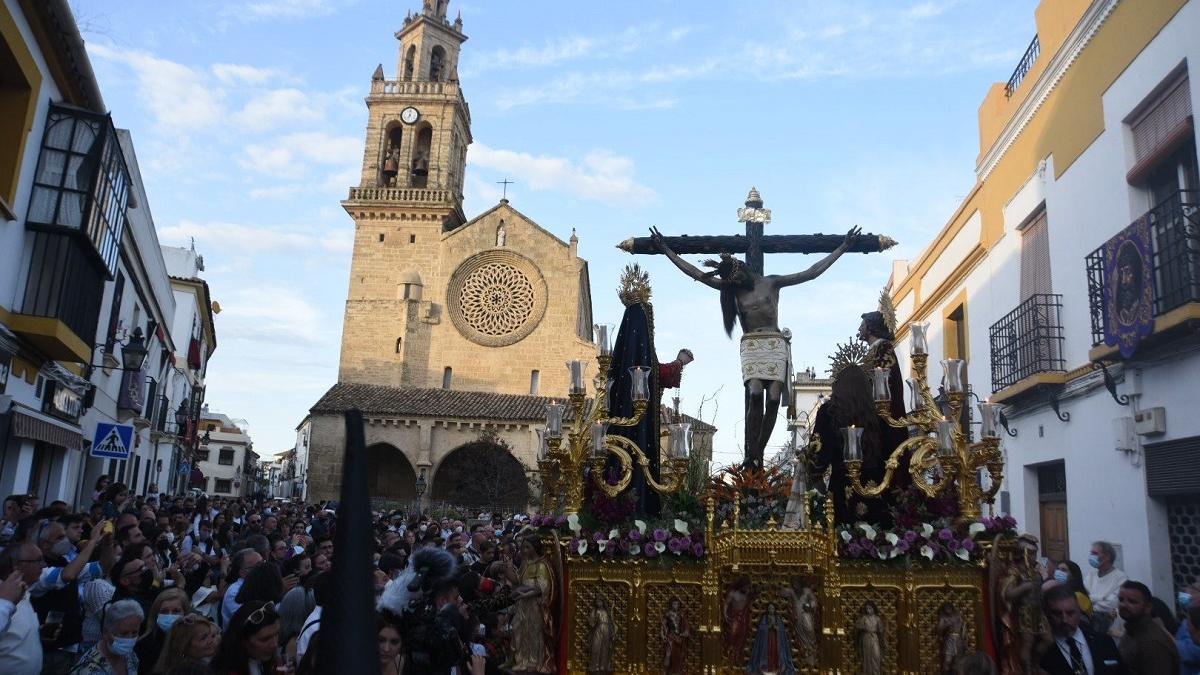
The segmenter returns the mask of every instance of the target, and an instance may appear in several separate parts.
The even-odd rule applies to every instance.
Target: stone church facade
[[[458,53],[465,39],[461,18],[449,21],[446,0],[426,0],[420,13],[409,15],[396,35],[401,47],[396,80],[386,80],[381,64],[373,74],[367,99],[368,121],[360,181],[341,204],[355,222],[355,236],[344,320],[338,382],[317,402],[299,428],[308,442],[307,499],[335,499],[339,496],[345,435],[341,411],[356,407],[365,414],[372,498],[397,503],[414,499],[418,482],[426,485],[425,501],[520,507],[536,496],[537,436],[550,397],[565,397],[569,383],[566,361],[585,358],[595,368],[589,273],[573,231],[566,242],[512,207],[507,200],[468,221],[463,212],[463,181],[467,147],[471,141],[470,112],[457,78]],[[712,426],[696,421],[696,447],[711,448]]]

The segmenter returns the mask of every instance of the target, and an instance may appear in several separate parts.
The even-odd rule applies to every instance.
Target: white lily
[[[863,532],[866,537],[870,540],[874,540],[877,533],[875,529],[870,525],[866,523],[859,523],[858,526]]]
[[[629,549],[630,555],[635,556],[640,554],[640,545],[636,543],[632,543]]]
[[[588,543],[586,540],[581,539],[577,546],[577,550],[578,554],[582,555],[587,551]]]
[[[634,523],[637,528],[640,532],[643,536],[646,533],[647,525],[644,521],[640,520],[635,520]]]
[[[657,552],[661,554],[666,550],[665,544],[661,542],[655,542],[654,547]]]
[[[885,540],[890,544],[894,546],[899,542],[899,537],[895,533],[889,532],[885,534]]]
[[[986,530],[985,524],[979,522],[975,522],[970,525],[968,529],[968,533],[970,537],[974,537],[978,534]]]
[[[969,560],[969,552],[966,548],[961,548],[955,553],[959,558],[965,561]]]
[[[608,534],[608,539],[619,539],[619,531],[617,528],[613,528]]]
[[[567,517],[569,529],[577,534],[583,529],[579,521],[579,518],[577,514],[571,514]]]
[[[606,550],[608,542],[606,540],[602,540],[597,543],[597,547],[598,551],[602,553]]]
[[[840,534],[844,542],[848,543],[851,541],[852,537],[851,533],[846,530],[841,530]]]
[[[922,546],[920,550],[920,554],[926,557],[930,560],[932,560],[934,556],[934,550],[928,546]]]
[[[932,536],[934,529],[930,524],[926,523],[921,523],[921,531],[923,537],[928,538]]]
[[[890,551],[888,558],[892,558],[896,557],[900,554],[899,553],[898,549],[894,548]]]
[[[877,557],[882,560],[883,560],[887,559],[887,555],[883,550],[877,549]]]
[[[689,535],[689,530],[688,525],[686,522],[679,519],[674,519],[674,526],[675,530],[684,535]]]

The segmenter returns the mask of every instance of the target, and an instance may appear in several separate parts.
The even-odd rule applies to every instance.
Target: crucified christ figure
[[[691,278],[719,291],[725,330],[731,336],[735,319],[742,325],[741,361],[746,403],[745,426],[744,467],[762,469],[765,449],[775,424],[781,399],[790,376],[790,332],[781,331],[778,325],[779,289],[813,280],[825,271],[847,250],[855,245],[861,230],[856,226],[850,230],[838,248],[806,270],[788,275],[759,275],[731,254],[722,253],[719,261],[705,261],[705,266],[715,268],[710,272],[704,272],[686,261],[671,249],[656,228],[651,228],[651,238],[657,250],[668,257],[677,267]]]

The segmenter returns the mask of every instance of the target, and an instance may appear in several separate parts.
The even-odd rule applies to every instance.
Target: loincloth
[[[743,381],[757,380],[780,382],[786,385],[790,382],[791,370],[790,347],[791,332],[786,330],[782,332],[765,332],[743,333],[740,343],[740,355]]]

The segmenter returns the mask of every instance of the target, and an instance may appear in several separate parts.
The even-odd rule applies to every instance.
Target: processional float
[[[963,360],[945,360],[942,392],[935,396],[927,380],[926,324],[910,324],[912,412],[894,416],[888,380],[897,364],[866,369],[879,425],[908,432],[888,453],[881,466],[864,472],[863,428],[852,425],[821,435],[793,419],[790,466],[763,469],[757,463],[711,473],[707,455],[693,453],[690,419],[662,405],[663,385],[653,343],[653,314],[647,273],[631,264],[622,277],[619,294],[627,310],[614,343],[610,325],[596,325],[597,367],[589,393],[586,362],[570,361],[571,387],[567,401],[548,406],[539,460],[541,511],[532,524],[557,563],[553,641],[558,652],[541,672],[598,673],[950,673],[959,658],[979,650],[993,655],[1004,672],[1024,672],[1038,628],[1020,620],[1039,604],[1034,592],[1036,540],[1017,534],[1013,519],[992,513],[1004,466],[996,425],[1000,407],[981,401],[980,441],[960,421],[969,402],[961,380]],[[840,445],[846,500],[889,504],[884,522],[836,518],[833,500],[844,498],[827,485],[833,466],[819,466],[826,442]],[[879,251],[894,242],[864,234],[856,239],[788,237],[788,245],[819,251]],[[756,273],[761,275],[762,201],[754,191],[747,203],[747,236],[734,243],[758,253]],[[646,239],[623,243],[630,252],[652,252]],[[662,238],[662,249],[684,238]]]

